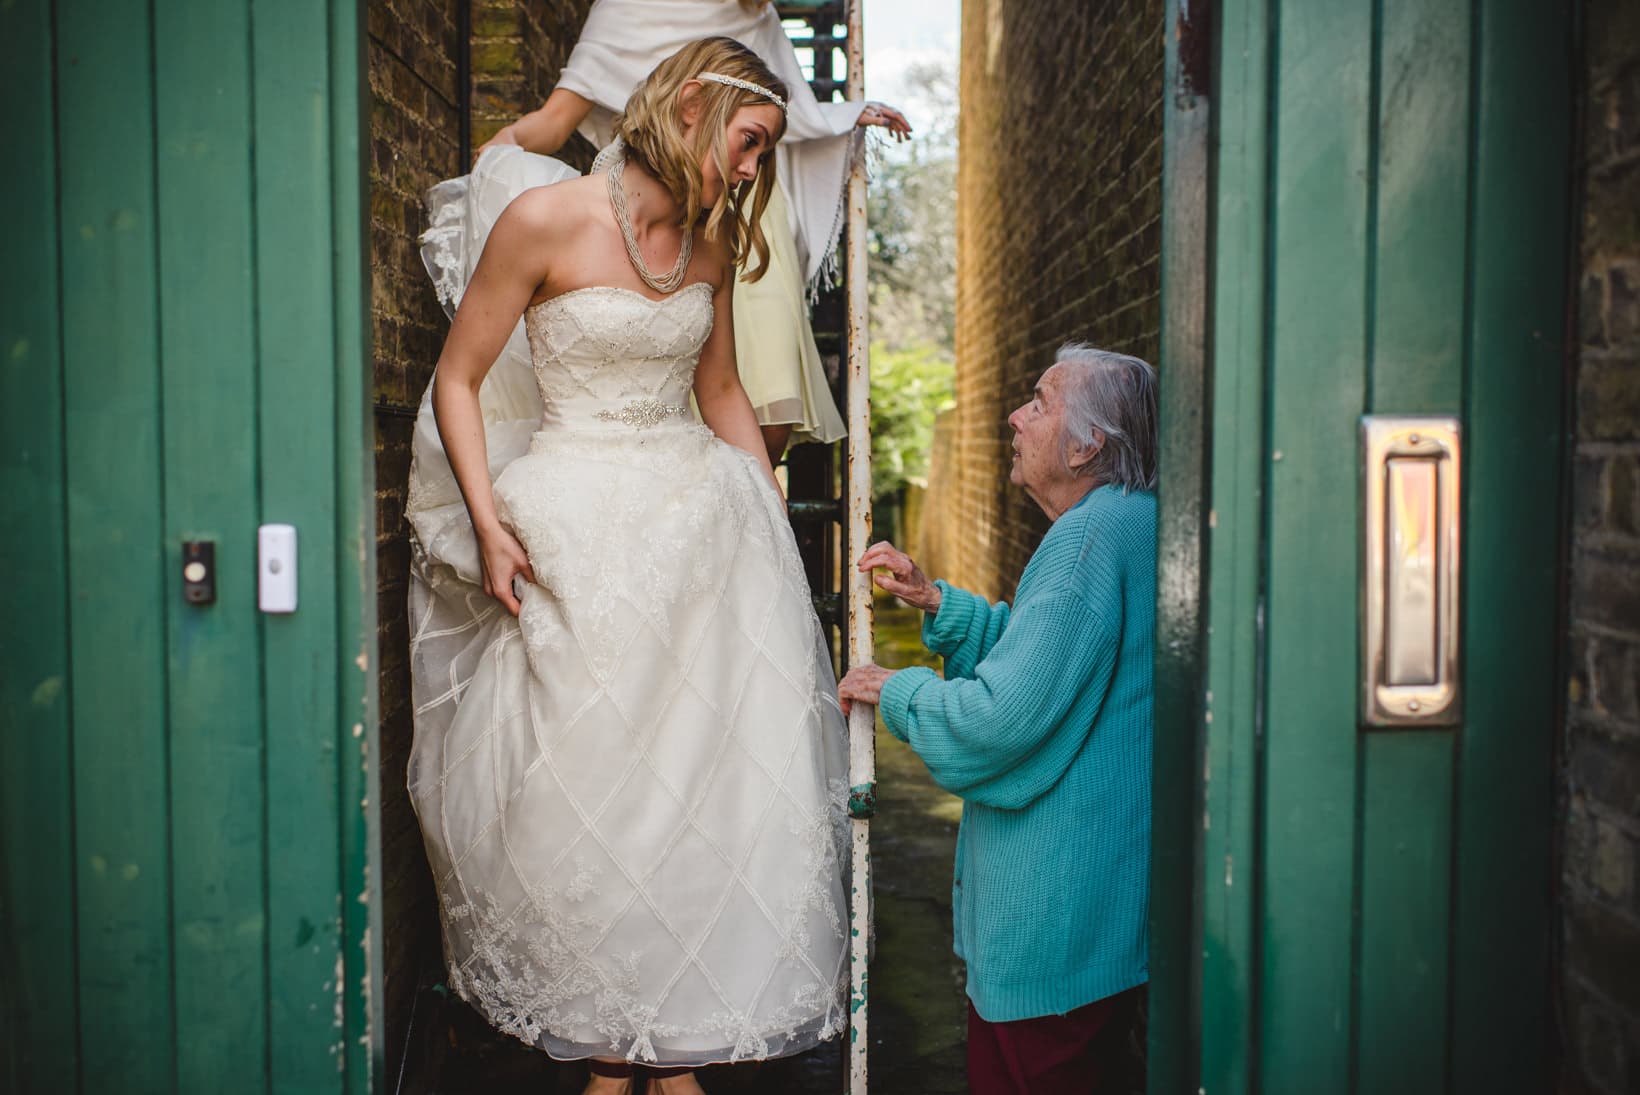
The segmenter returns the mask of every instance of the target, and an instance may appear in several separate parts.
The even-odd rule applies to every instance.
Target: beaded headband
[[[735,87],[767,98],[780,108],[784,114],[787,109],[787,101],[767,88],[746,80],[713,72],[704,72],[699,74],[698,79]]]

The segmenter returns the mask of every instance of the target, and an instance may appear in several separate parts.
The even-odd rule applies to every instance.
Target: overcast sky
[[[864,34],[866,49],[866,90],[868,98],[885,102],[905,109],[916,126],[919,104],[907,93],[900,74],[912,63],[932,60],[954,67],[959,55],[960,33],[960,0],[863,0]]]

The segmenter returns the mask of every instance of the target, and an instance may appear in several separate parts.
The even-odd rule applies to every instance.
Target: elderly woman
[[[1014,453],[1011,476],[1054,522],[1021,577],[1012,607],[927,578],[912,560],[886,542],[871,546],[858,561],[880,587],[925,612],[922,640],[945,659],[945,680],[924,667],[892,672],[870,664],[854,668],[839,684],[842,703],[877,703],[886,726],[922,758],[935,781],[964,800],[953,893],[955,950],[967,962],[969,1080],[973,1094],[1089,1092],[1110,1072],[1108,1027],[1124,993],[1146,981],[1156,531],[1156,374],[1144,360],[1070,343],[1040,379],[1030,401],[1010,414]]]

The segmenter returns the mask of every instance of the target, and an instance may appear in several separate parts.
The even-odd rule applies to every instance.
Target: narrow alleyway
[[[872,1092],[884,1095],[958,1095],[966,1090],[964,1067],[965,1011],[962,967],[951,951],[951,873],[957,826],[961,816],[961,802],[934,784],[916,754],[885,731],[879,718],[877,738],[878,815],[872,830],[878,939],[871,972]],[[879,598],[876,605],[877,662],[891,668],[938,664],[920,643],[920,612],[902,607],[891,598]]]
[[[966,1091],[963,1066],[965,1016],[961,968],[951,952],[950,876],[960,802],[933,784],[920,760],[878,725],[879,812],[873,827],[877,939],[871,974],[871,1090],[874,1095],[959,1095]],[[438,990],[423,991],[420,1004],[435,1013],[417,1022],[418,1029],[443,1042],[411,1050],[425,1062],[421,1074],[437,1079],[417,1083],[415,1061],[408,1066],[401,1092],[427,1091],[433,1095],[578,1095],[586,1080],[581,1066],[559,1066],[513,1040],[496,1034],[468,1007]],[[836,1095],[843,1090],[843,1048],[840,1040],[801,1057],[759,1065],[714,1068],[702,1073],[703,1085],[711,1095]],[[886,598],[876,604],[877,661],[890,668],[934,663],[919,641],[920,615]]]

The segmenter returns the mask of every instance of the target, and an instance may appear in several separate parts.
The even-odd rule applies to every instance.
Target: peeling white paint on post
[[[848,449],[848,553],[857,556],[869,542],[871,531],[871,461],[866,199],[865,156],[857,155],[849,178],[847,235],[848,375],[847,398]],[[856,704],[849,719],[852,876],[850,903],[850,937],[851,941],[849,1095],[867,1095],[868,1050],[868,958],[873,914],[869,827],[875,804],[875,709]],[[848,619],[847,662],[851,667],[873,660],[871,579],[845,559]],[[864,99],[862,0],[850,0],[847,6],[847,99]]]

